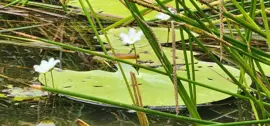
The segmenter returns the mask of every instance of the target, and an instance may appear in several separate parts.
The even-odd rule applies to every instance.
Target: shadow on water
[[[70,125],[76,125],[75,120],[79,118],[92,125],[103,125],[120,126],[118,125],[126,126],[139,125],[137,118],[135,113],[131,113],[124,109],[100,106],[72,100],[62,96],[46,96],[38,100],[34,100],[14,101],[12,96],[7,96],[4,98],[0,98],[0,121],[2,126],[9,125],[34,125],[43,120],[51,120],[57,125],[61,125],[65,126]],[[42,58],[46,59],[50,57],[58,58],[59,52],[41,50],[37,49],[21,47],[7,46],[1,45],[0,52],[0,74],[10,77],[7,79],[0,78],[0,89],[3,94],[8,95],[3,92],[10,84],[14,87],[19,87],[23,88],[26,86],[19,83],[18,82],[30,83],[37,82],[37,73],[33,72],[32,66],[35,64],[39,64]],[[225,100],[211,104],[199,106],[198,110],[202,117],[204,119],[223,122],[229,122],[239,120],[249,120],[254,118],[248,103],[230,98]],[[91,70],[95,69],[112,70],[111,68],[107,67],[101,63],[94,61],[90,61],[85,59],[92,59],[87,56],[78,55],[78,53],[63,53],[63,57],[62,61],[63,69],[82,70]],[[188,125],[188,123],[151,115],[148,115],[150,125],[158,125],[162,126],[169,125]],[[188,116],[187,110],[183,107],[180,112],[180,115]],[[166,111],[170,111],[173,112],[173,108],[167,108]],[[160,111],[165,111],[163,107]]]

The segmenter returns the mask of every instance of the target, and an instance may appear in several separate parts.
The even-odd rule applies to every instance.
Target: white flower
[[[161,19],[159,20],[164,20],[164,21],[169,19],[171,17],[169,15],[162,13],[158,13],[156,16],[156,18]],[[169,11],[174,14],[175,12],[172,8],[168,8]]]
[[[45,73],[52,69],[56,64],[60,62],[60,60],[55,60],[54,58],[50,58],[49,61],[43,60],[42,60],[40,65],[34,65],[34,67],[35,71],[41,73]]]
[[[129,45],[133,44],[138,41],[141,40],[141,35],[142,37],[143,33],[141,30],[136,33],[136,30],[134,28],[130,28],[129,31],[129,33],[128,34],[122,33],[121,32],[120,37],[122,41],[125,45],[128,44]]]

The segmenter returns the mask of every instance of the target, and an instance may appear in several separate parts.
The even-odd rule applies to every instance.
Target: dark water
[[[34,125],[43,120],[48,120],[53,121],[56,125],[63,126],[76,125],[75,120],[79,118],[93,126],[128,126],[139,125],[137,118],[135,113],[130,113],[123,109],[94,105],[72,100],[65,97],[53,96],[46,96],[38,100],[27,100],[19,102],[12,100],[12,97],[4,98],[0,98],[0,122],[1,126],[20,126],[18,125],[29,126]],[[9,77],[9,80],[0,76],[0,88],[2,92],[9,85],[13,85],[13,87],[19,87],[24,88],[26,86],[18,82],[31,83],[36,83],[38,74],[33,71],[32,66],[39,63],[43,58],[46,59],[50,57],[58,58],[60,53],[58,51],[37,49],[29,48],[0,45],[0,74]],[[205,105],[199,105],[198,110],[203,119],[222,122],[229,122],[241,120],[246,120],[255,119],[248,103],[231,98],[217,103]],[[97,62],[91,60],[91,56],[80,54],[75,52],[73,53],[62,53],[62,63],[63,69],[82,70],[91,70],[95,69],[112,70]],[[185,122],[151,115],[147,115],[149,119],[150,125],[160,126],[183,125],[189,125]],[[188,113],[184,107],[181,108],[180,115],[188,116]],[[164,111],[166,110],[162,109],[160,110]],[[172,109],[168,111],[174,111]]]

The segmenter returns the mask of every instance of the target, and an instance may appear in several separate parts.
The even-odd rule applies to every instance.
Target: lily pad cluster
[[[69,70],[61,70],[63,71],[52,70],[53,80],[49,74],[41,75],[39,77],[40,82],[44,84],[58,89],[76,92],[100,98],[114,101],[128,104],[132,104],[129,94],[121,73],[119,70],[112,72],[97,70],[81,72]],[[156,73],[148,70],[142,69],[136,70],[133,66],[126,64],[121,64],[131,88],[131,81],[130,72],[135,73],[139,86],[144,106],[175,106],[174,92],[174,88],[172,83],[168,76]],[[134,54],[134,47],[136,47],[136,51],[139,56],[138,62],[134,59],[125,59],[127,60],[149,66],[160,66],[162,65],[156,56],[147,39],[143,36],[139,39],[127,39],[128,36],[123,36],[123,33],[127,33],[130,28],[129,27],[110,29],[107,33],[109,39],[112,45],[112,47],[117,53],[124,54]],[[220,67],[214,63],[204,62],[194,59],[195,73],[195,81],[202,83],[209,86],[229,91],[233,93],[237,92],[237,87]],[[124,18],[131,15],[128,9],[118,0],[105,0],[99,1],[93,0],[89,0],[95,12],[117,17]],[[197,98],[197,104],[202,104],[217,101],[227,98],[231,96],[213,90],[198,86],[196,86]],[[155,28],[151,28],[160,44],[163,43],[170,43],[172,39],[172,33],[168,32],[168,28]],[[177,73],[179,77],[187,78],[187,70],[186,70],[183,51],[179,50],[176,50],[176,62],[178,66]],[[172,49],[167,47],[160,47],[172,64]],[[237,78],[239,78],[240,71],[232,66],[223,65]],[[143,17],[147,20],[156,19],[157,12],[153,11]],[[71,0],[69,3],[70,6],[75,6],[80,7],[80,4],[78,0]],[[176,32],[175,40],[181,43],[180,32],[176,27],[175,33]],[[182,83],[187,91],[189,89],[190,83],[182,81]],[[187,51],[189,62],[194,57]],[[105,44],[107,41],[104,35],[101,35],[101,39]],[[246,75],[247,84],[251,84],[251,79]],[[184,33],[184,39],[189,39],[187,33]],[[183,101],[179,98],[179,105],[184,105]],[[191,5],[190,1],[186,1],[187,6]],[[138,6],[140,11],[145,7]],[[163,70],[163,67],[158,67],[157,70]],[[167,5],[174,5],[174,2],[171,2]],[[126,40],[123,45],[123,37]],[[133,46],[127,45],[131,43],[135,45]],[[84,100],[86,99],[75,98],[74,99]],[[136,31],[140,28],[134,27]],[[85,0],[83,5],[87,5]],[[193,36],[198,36],[195,32]],[[122,33],[122,41],[120,38]],[[139,42],[134,43],[135,40]],[[192,66],[188,64],[190,68]]]
[[[53,83],[50,74],[45,74],[46,78],[42,75],[39,76],[39,80],[45,85],[56,88],[84,94],[96,97],[114,101],[128,104],[132,104],[128,91],[120,71],[112,72],[97,70],[81,72],[69,70],[58,71],[56,70],[52,70],[53,78]],[[130,65],[126,64],[122,64],[123,69],[129,83],[131,84],[130,72],[135,73],[139,84],[143,105],[156,107],[159,106],[171,106],[175,105],[174,92],[174,88],[172,83],[168,76],[156,73],[148,70],[142,69],[137,70]],[[194,59],[195,73],[195,81],[217,88],[222,89],[236,93],[238,88],[220,67],[214,63],[198,61],[199,60]],[[138,54],[141,57],[138,59],[139,63],[150,66],[160,66],[161,64],[152,49],[146,38],[143,36],[138,42],[134,43]],[[108,37],[111,42],[112,46],[118,54],[119,53],[126,54],[133,53],[134,46],[125,45],[120,38],[120,33],[127,33],[129,28],[119,28],[117,29],[112,29],[107,32]],[[198,86],[196,87],[197,97],[197,104],[202,104],[217,101],[227,98],[231,96],[213,90]],[[187,72],[184,60],[183,51],[179,50],[176,50],[176,59],[178,66],[177,75],[184,78],[187,78]],[[152,28],[160,43],[167,43],[167,28]],[[161,47],[164,53],[172,63],[172,49],[167,47]],[[240,71],[237,69],[230,66],[223,65],[238,79]],[[189,90],[190,83],[182,81],[183,84],[186,90]],[[180,42],[180,34],[178,30],[176,32],[176,41]],[[251,84],[251,79],[246,75],[248,85]],[[184,105],[183,101],[179,98],[179,105]],[[192,55],[188,55],[188,60],[191,61]],[[106,42],[105,36],[101,36],[102,40]],[[135,59],[125,59],[130,61],[135,62]],[[163,70],[163,67],[158,67],[157,70]],[[185,39],[189,38],[185,32]],[[79,98],[71,98],[73,99],[84,100]],[[136,28],[136,32],[140,29]],[[93,103],[92,101],[86,101]],[[189,54],[189,51],[186,52]],[[190,63],[189,66],[191,68]]]

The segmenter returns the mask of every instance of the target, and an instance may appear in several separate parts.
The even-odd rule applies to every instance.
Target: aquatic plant
[[[137,32],[136,31],[134,28],[130,28],[128,34],[124,33],[120,33],[120,35],[119,35],[123,43],[123,44],[127,45],[131,45],[140,40],[141,40],[141,37],[143,34],[141,30]]]
[[[50,58],[48,61],[44,60],[41,61],[40,65],[34,65],[33,67],[35,71],[41,73],[46,79],[46,73],[48,72],[52,73],[49,75],[51,75],[52,83],[54,88],[54,82],[52,70],[57,63],[60,63],[60,60],[57,59],[56,61],[54,58]],[[47,85],[47,81],[45,81],[45,85]]]
[[[54,58],[50,58],[48,61],[44,60],[41,61],[40,65],[34,65],[33,67],[36,72],[43,74],[48,72],[52,70],[57,63],[60,63],[60,60],[55,60]]]
[[[9,39],[13,39],[23,41],[30,41],[34,43],[43,42],[74,51],[85,53],[105,58],[109,61],[116,61],[119,69],[116,73],[100,72],[111,76],[106,78],[101,78],[90,71],[88,77],[82,72],[78,73],[73,71],[69,73],[66,71],[59,72],[51,71],[51,73],[55,72],[59,83],[53,84],[54,81],[42,76],[38,77],[42,83],[48,85],[44,87],[38,86],[33,87],[44,90],[64,94],[81,99],[93,102],[98,102],[135,110],[141,112],[149,113],[182,120],[197,124],[230,125],[235,125],[268,122],[270,116],[268,108],[270,105],[265,99],[270,99],[270,84],[267,77],[269,76],[270,54],[261,49],[252,45],[252,40],[258,35],[266,46],[265,50],[269,50],[270,41],[267,13],[270,9],[263,0],[240,1],[234,0],[222,0],[209,3],[205,1],[199,1],[205,5],[199,5],[197,1],[191,0],[187,1],[183,0],[166,0],[144,1],[134,0],[110,1],[113,6],[109,6],[99,2],[101,1],[81,0],[77,1],[73,0],[65,4],[64,11],[68,14],[72,9],[67,6],[77,5],[83,10],[82,14],[86,16],[87,20],[91,27],[87,27],[87,31],[95,33],[103,53],[77,47],[69,43],[57,42],[57,39],[53,39],[46,34],[39,37],[22,33],[15,32],[15,29],[0,30],[0,36]],[[207,93],[213,92],[231,96],[246,101],[252,106],[252,110],[255,116],[255,121],[225,123],[225,124],[207,120],[202,120],[201,116],[197,110],[197,106],[203,98],[196,96],[200,95],[201,87],[212,91],[207,91]],[[142,99],[146,98],[143,91],[149,88],[147,96],[150,99],[155,97],[154,90],[158,87],[158,93],[173,93],[172,89],[167,91],[163,90],[168,87],[163,87],[165,83],[176,84],[178,93],[181,98],[181,105],[185,105],[191,117],[184,117],[147,109],[140,106],[135,106],[133,94],[130,88],[130,70],[139,73],[136,77],[138,81],[142,81],[140,87]],[[155,58],[154,64],[143,62],[142,63],[136,58],[135,64],[133,59],[121,59],[116,57],[116,51],[126,54],[130,53],[130,47],[115,44],[119,38],[119,32],[116,36],[108,32],[115,30],[114,28],[122,25],[126,26],[132,23],[137,25],[141,31],[136,33],[135,29],[129,30],[129,33],[120,35],[124,44],[131,44],[134,46],[135,54],[141,55],[143,60]],[[160,20],[166,20],[168,31],[172,30],[174,35],[165,34],[157,35],[153,26],[153,22],[148,21],[155,20],[157,12]],[[183,53],[177,53],[172,56],[171,52],[177,52],[175,48],[172,50],[162,46],[163,41],[158,37],[163,36],[168,39],[166,46],[170,45],[169,37],[172,37],[174,47],[177,36],[175,33],[180,34],[180,42]],[[212,63],[202,62],[194,58],[193,46],[197,48],[205,53]],[[116,96],[104,97],[108,94],[102,94],[101,89],[107,86],[107,92],[114,90],[115,94],[120,95],[125,97],[125,101],[118,100]],[[116,22],[104,28],[99,18]],[[107,81],[112,78],[112,83],[117,85],[110,88],[109,82],[99,83],[93,83],[99,81]],[[214,44],[210,45],[205,43],[201,37],[209,38]],[[139,39],[144,45],[140,46],[137,54],[135,46]],[[67,74],[70,78],[75,77],[72,81],[63,79],[61,76]],[[82,37],[88,47],[91,48],[91,42],[86,39],[88,37]],[[261,24],[255,21],[256,15],[261,15]],[[43,73],[49,69],[41,68],[42,62],[37,70]],[[169,105],[173,104],[175,100],[171,94],[168,98],[170,101]],[[180,58],[184,59],[181,63],[177,64],[177,62],[172,65],[172,61],[176,61]],[[220,86],[218,82],[223,79],[229,82]],[[154,25],[162,27],[164,22],[154,22]],[[1,34],[8,31],[11,31],[18,36],[7,34]],[[47,7],[61,9],[56,6],[41,4]],[[116,14],[109,18],[103,13]],[[127,63],[131,69],[123,70],[122,66],[125,68]],[[86,85],[84,79],[90,80],[91,84]],[[37,3],[29,1],[29,5],[37,5]],[[108,55],[107,49],[110,49],[113,55]],[[156,105],[154,104],[143,101],[147,105]],[[28,28],[31,26],[18,28],[19,30]],[[161,100],[159,105],[163,105],[165,100]],[[158,83],[158,86],[153,86],[152,82]],[[167,19],[173,19],[170,25]],[[77,32],[83,33],[74,25],[72,26],[77,28]],[[251,81],[254,83],[254,87],[250,87]],[[173,9],[174,5],[177,12],[172,12]],[[176,67],[181,69],[177,74]],[[226,65],[223,63],[228,63],[234,67]],[[218,85],[214,85],[208,82],[214,82]],[[211,78],[209,73],[216,76]],[[210,93],[204,97],[211,97]],[[39,24],[31,27],[40,27]],[[117,11],[108,12],[109,9]],[[108,43],[108,48],[103,46]],[[122,95],[119,91],[126,92]],[[156,81],[144,81],[152,79]],[[180,68],[176,65],[183,65]],[[98,25],[94,25],[96,20]],[[152,66],[158,67],[160,68],[152,68]],[[119,79],[120,75],[124,79]],[[142,32],[144,35],[141,40]],[[200,37],[193,34],[197,33]],[[49,79],[50,83],[45,82]],[[126,63],[122,65],[119,62]],[[100,6],[101,10],[97,10]],[[149,76],[148,72],[152,72]],[[83,93],[89,92],[93,94]],[[129,97],[125,96],[129,93]],[[101,32],[97,30],[100,28]],[[233,89],[229,88],[231,85]],[[221,77],[222,79],[216,80]]]

